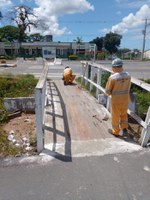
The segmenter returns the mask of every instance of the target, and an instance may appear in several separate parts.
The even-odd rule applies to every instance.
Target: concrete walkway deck
[[[110,127],[110,115],[107,110],[103,106],[99,104],[95,98],[91,96],[88,92],[81,88],[75,83],[71,85],[64,86],[63,81],[61,80],[55,80],[48,83],[48,105],[45,110],[45,123],[44,146],[45,148],[41,155],[46,154],[55,157],[67,156],[72,157],[79,157],[95,155],[102,155],[115,153],[130,152],[140,150],[142,147],[132,141],[128,139],[126,141],[122,139],[116,138],[107,132]]]

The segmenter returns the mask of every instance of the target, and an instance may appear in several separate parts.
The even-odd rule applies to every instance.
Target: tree
[[[82,38],[81,37],[77,37],[77,38],[73,40],[76,42],[78,49],[78,54],[79,52],[80,46],[82,43]]]
[[[37,18],[34,14],[32,9],[26,6],[22,5],[21,6],[15,7],[15,9],[12,13],[12,15],[11,20],[15,21],[19,29],[19,39],[18,39],[20,43],[23,41],[25,35],[25,31],[28,29],[30,31],[31,26],[37,27]]]
[[[124,49],[118,49],[117,54],[118,57],[123,58],[124,54],[131,51],[131,50],[127,48],[122,48]]]
[[[104,37],[100,37],[102,38],[98,37],[89,42],[92,43],[96,44],[97,48],[98,51],[102,51],[103,45]]]
[[[9,26],[5,26],[1,28],[0,29],[0,41],[3,42],[4,41],[13,42],[17,40],[18,40],[19,34],[19,29],[17,27],[8,25]]]
[[[73,40],[75,41],[77,45],[81,45],[82,43],[82,38],[81,37],[77,37],[77,38]]]
[[[106,34],[106,36],[104,38],[104,48],[112,55],[114,53],[116,53],[120,45],[121,40],[122,36],[118,34],[110,32],[111,33]]]
[[[32,42],[37,41],[42,41],[44,38],[44,36],[43,36],[38,33],[34,34],[32,34],[28,36],[28,41]]]

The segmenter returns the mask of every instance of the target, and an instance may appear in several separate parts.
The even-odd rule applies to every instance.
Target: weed
[[[7,113],[5,109],[4,110],[3,100],[4,98],[25,97],[33,96],[35,87],[38,81],[38,80],[34,78],[34,76],[30,74],[22,75],[17,75],[15,76],[11,74],[2,74],[4,75],[0,77],[0,123],[5,121],[7,118]]]
[[[22,147],[16,147],[9,142],[7,138],[7,134],[1,129],[0,130],[0,157],[10,156],[14,156],[18,154],[22,154],[24,151]]]

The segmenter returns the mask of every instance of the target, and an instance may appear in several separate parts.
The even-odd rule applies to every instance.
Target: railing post
[[[89,78],[90,67],[88,63],[87,62],[87,67],[85,75],[86,78]],[[85,80],[85,85],[87,85],[88,84],[88,80]]]
[[[43,150],[43,145],[44,147],[43,140],[43,119],[42,115],[43,117],[42,111],[43,113],[42,108],[42,89],[36,89],[35,92],[35,106],[36,120],[36,124],[37,140],[37,151],[40,152]]]
[[[42,74],[39,80],[35,89],[35,105],[36,123],[37,141],[37,151],[40,152],[43,150],[44,146],[44,140],[43,142],[44,136],[43,138],[44,132],[43,124],[44,120],[44,109],[47,102],[47,87],[46,83],[48,71],[48,66],[45,66],[43,70]]]
[[[111,97],[109,96],[107,96],[107,100],[106,107],[109,112],[110,112]]]
[[[97,73],[97,84],[101,86],[101,82],[102,72],[102,68],[98,68]],[[99,93],[100,95],[100,89],[97,88],[96,94],[97,98]]]
[[[90,79],[93,83],[94,80],[94,68],[95,67],[91,66],[91,70]],[[91,92],[93,88],[93,84],[91,82],[90,84],[90,92]]]
[[[138,141],[142,144],[140,145],[144,147],[145,146],[146,146],[148,141],[150,137],[150,105],[146,116],[145,124],[146,123],[147,124],[147,128],[145,129],[143,128],[140,140]]]
[[[82,63],[81,70],[81,74],[82,76],[80,77],[84,76],[84,69],[85,63]]]

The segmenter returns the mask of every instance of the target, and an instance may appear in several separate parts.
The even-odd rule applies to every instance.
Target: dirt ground
[[[12,129],[14,132],[15,137],[17,140],[20,139],[22,137],[26,137],[31,140],[35,138],[36,134],[35,118],[35,114],[30,114],[22,113],[20,117],[16,117],[7,122],[8,123],[3,126],[3,128],[8,134]]]
[[[24,152],[29,154],[31,155],[36,154],[36,129],[35,118],[35,114],[33,114],[21,113],[21,116],[17,117],[15,117],[7,122],[3,127],[2,127],[4,131],[5,131],[9,138],[9,135],[13,135],[13,139],[15,139],[9,142],[12,142],[14,146],[15,144],[16,146],[18,145],[24,148]]]

